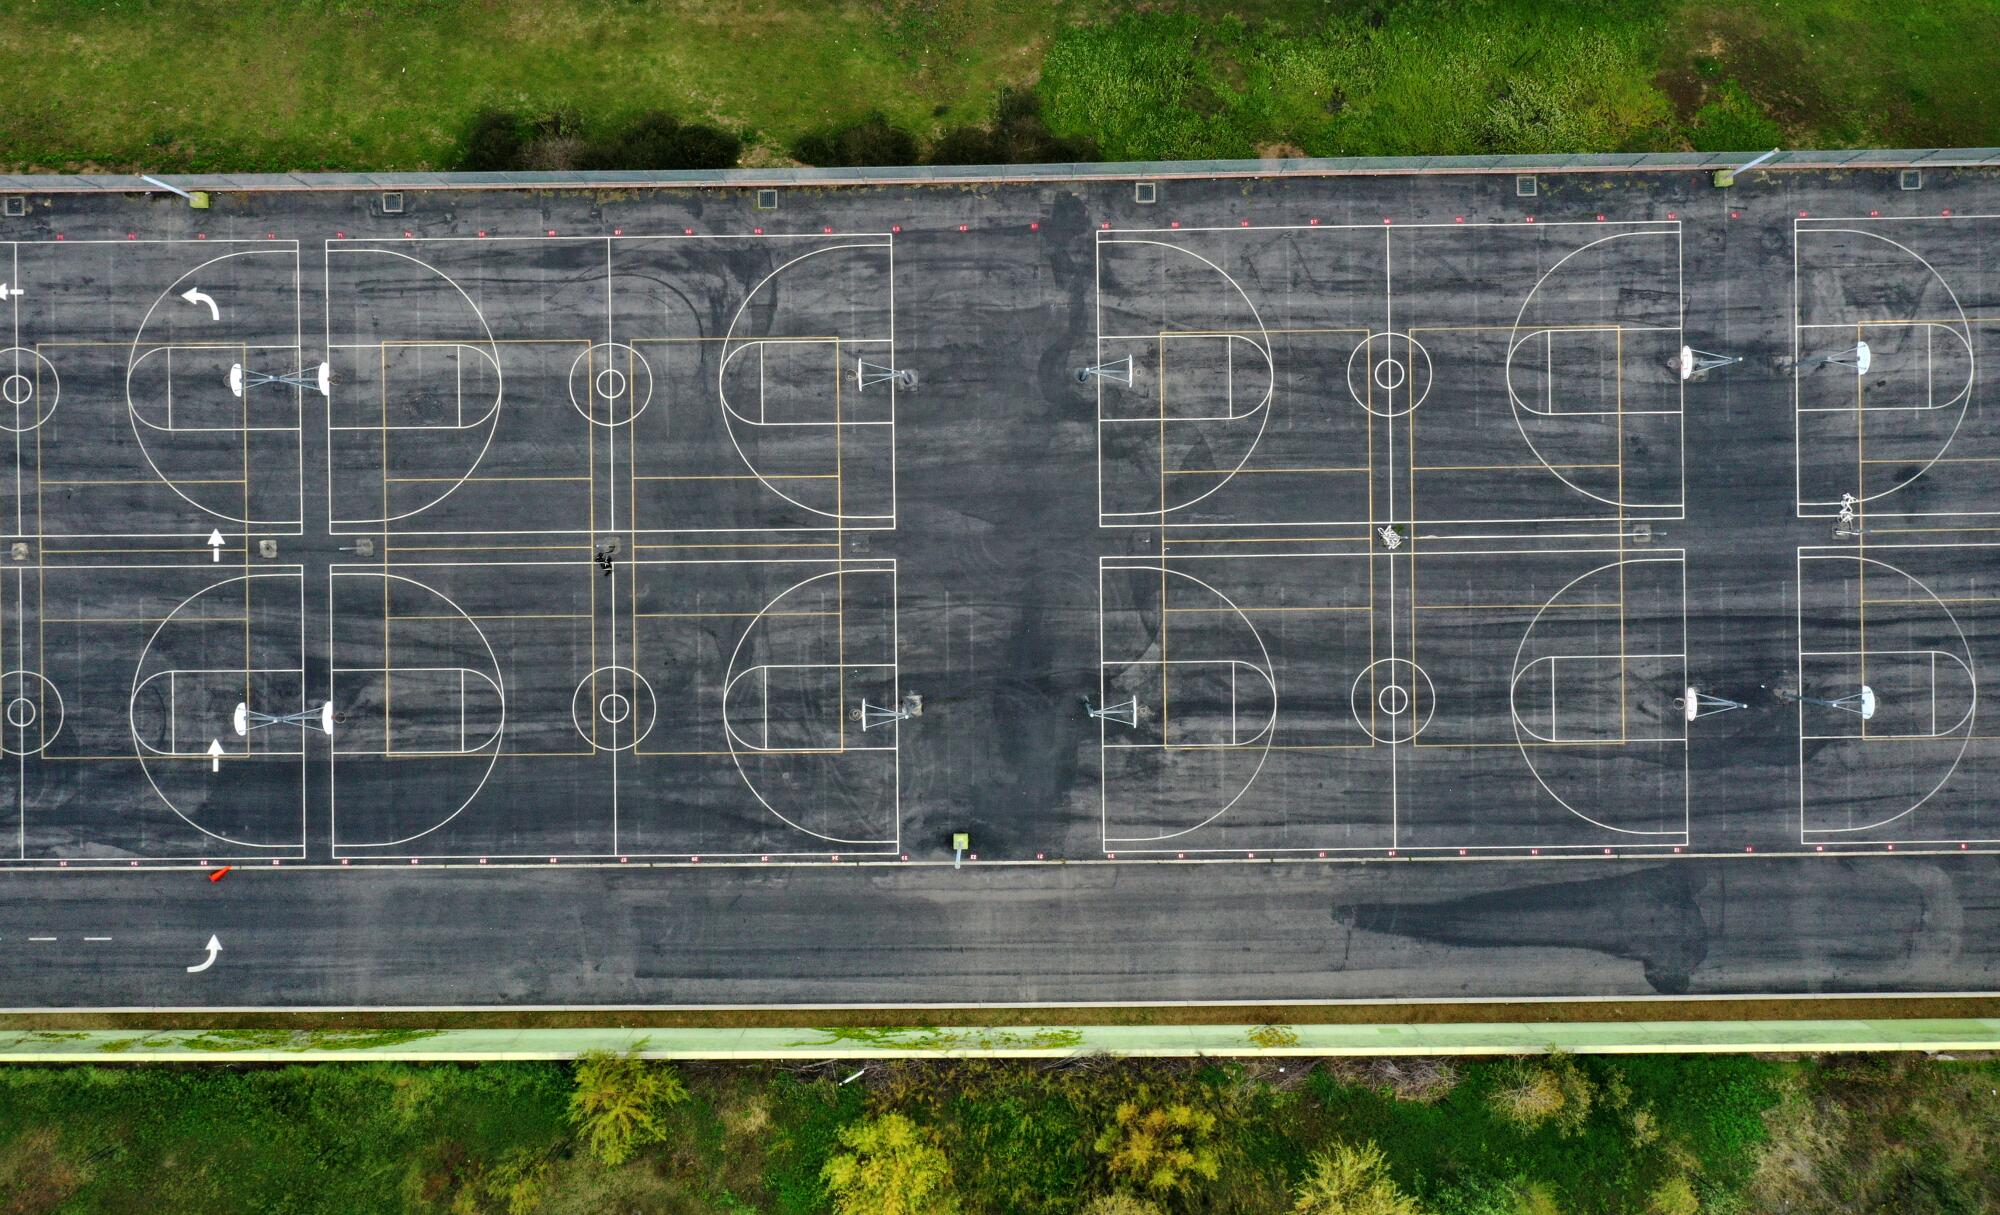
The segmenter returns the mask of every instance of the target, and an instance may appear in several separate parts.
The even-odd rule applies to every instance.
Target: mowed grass
[[[8,64],[8,104],[0,109],[0,166],[10,170],[240,171],[450,169],[474,112],[488,106],[534,117],[571,112],[593,133],[654,108],[742,133],[748,164],[782,163],[799,136],[879,113],[927,143],[950,126],[986,121],[1003,87],[1036,87],[1056,133],[1093,139],[1104,159],[1237,157],[1277,151],[1324,155],[1407,155],[1787,147],[2000,145],[2000,5],[1987,0],[1725,2],[1721,0],[1252,0],[1230,4],[1193,0],[787,0],[721,5],[695,0],[23,0],[0,7],[0,60]]]

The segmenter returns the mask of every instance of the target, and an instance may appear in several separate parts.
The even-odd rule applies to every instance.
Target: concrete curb
[[[1009,165],[740,169],[697,171],[640,171],[461,173],[419,172],[349,173],[170,174],[179,188],[212,192],[251,191],[486,189],[614,189],[654,187],[817,188],[844,186],[929,185],[1236,177],[1325,176],[1372,174],[1710,171],[1745,164],[1758,152],[1620,153],[1567,155],[1304,158]],[[1781,152],[1756,170],[1942,168],[2000,165],[2000,148],[1799,150]],[[49,175],[0,175],[0,192],[166,192],[132,174],[53,174]]]
[[[1438,1025],[1268,1025],[958,1028],[518,1029],[301,1031],[280,1030],[32,1031],[0,1033],[0,1063],[268,1063],[358,1061],[434,1062],[568,1059],[589,1051],[628,1052],[663,1060],[845,1060],[936,1058],[1062,1058],[1098,1054],[1122,1057],[1312,1057],[1342,1055],[1501,1055],[1563,1050],[1581,1054],[1901,1051],[1983,1051],[2000,1049],[2000,1019],[1741,1022],[1510,1023]]]

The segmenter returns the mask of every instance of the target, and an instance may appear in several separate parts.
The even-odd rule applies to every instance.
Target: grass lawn
[[[853,122],[876,110],[927,144],[947,127],[986,121],[1002,88],[1035,86],[1055,133],[1092,138],[1105,159],[1244,156],[1279,148],[1317,155],[1604,151],[1685,148],[2000,145],[2000,6],[1989,0],[1919,0],[1892,6],[1852,0],[1331,0],[1167,0],[781,0],[724,6],[695,0],[18,0],[0,10],[0,55],[9,66],[9,104],[0,111],[0,165],[10,170],[367,170],[453,167],[474,112],[496,106],[533,118],[571,113],[586,132],[607,131],[638,112],[659,108],[743,134],[748,164],[780,163],[801,134]]]

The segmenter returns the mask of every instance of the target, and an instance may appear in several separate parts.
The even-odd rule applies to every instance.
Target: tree
[[[835,1215],[957,1215],[960,1206],[951,1191],[951,1168],[934,1132],[899,1114],[888,1114],[843,1127],[838,1138],[847,1151],[827,1159],[820,1176],[832,1194]]]
[[[605,1052],[591,1052],[578,1057],[569,1105],[569,1118],[578,1128],[587,1147],[603,1164],[615,1166],[629,1160],[638,1148],[667,1138],[666,1115],[671,1108],[688,1100],[688,1095],[677,1075],[668,1066],[645,1061],[633,1054],[615,1055]]]
[[[1313,1155],[1308,1173],[1295,1190],[1294,1215],[1421,1215],[1416,1201],[1402,1192],[1388,1174],[1385,1159],[1379,1147],[1371,1141],[1359,1145],[1337,1144],[1329,1151]]]
[[[1181,1102],[1146,1109],[1147,1090],[1141,1086],[1138,1100],[1121,1103],[1114,1112],[1114,1119],[1094,1140],[1094,1149],[1107,1158],[1107,1168],[1118,1180],[1131,1181],[1155,1195],[1191,1191],[1197,1177],[1213,1181],[1220,1175],[1219,1154],[1212,1141],[1217,1124],[1216,1115]]]

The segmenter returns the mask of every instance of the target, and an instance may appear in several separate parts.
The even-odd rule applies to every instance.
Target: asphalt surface
[[[372,193],[220,195],[208,213],[153,196],[46,196],[0,230],[13,345],[0,355],[0,488],[14,507],[0,583],[0,802],[0,1005],[38,1007],[1296,1000],[1991,990],[1995,755],[1977,690],[1997,638],[1991,543],[2000,430],[1982,374],[2000,318],[2000,229],[1991,174],[1934,171],[1914,193],[1873,172],[1753,174],[1727,192],[1697,174],[1544,175],[1531,199],[1506,175],[1164,182],[1146,205],[1124,184],[786,190],[764,211],[748,190],[409,194],[395,215]],[[1733,360],[1683,380],[1682,348]]]

